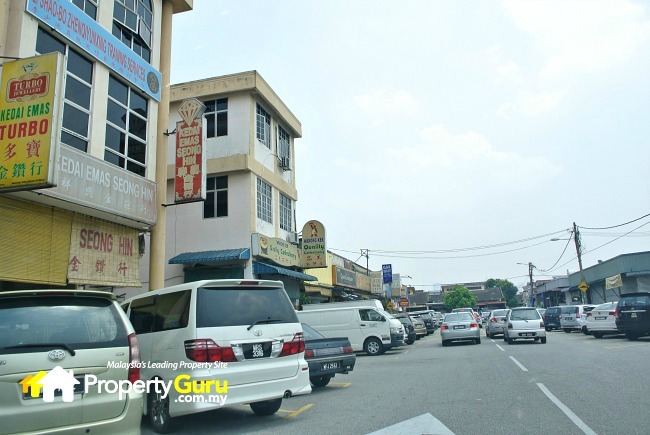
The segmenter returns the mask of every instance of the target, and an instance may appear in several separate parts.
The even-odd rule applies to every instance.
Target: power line
[[[581,229],[596,230],[603,230],[615,228],[630,224],[631,223],[635,222],[644,218],[650,216],[650,213],[647,214],[631,221],[622,224],[606,227],[595,228],[585,227],[580,226]]]
[[[571,241],[571,235],[570,235],[564,248],[560,256],[554,264],[550,267],[546,269],[537,269],[541,272],[547,272],[554,268],[559,262],[564,255],[568,246]]]

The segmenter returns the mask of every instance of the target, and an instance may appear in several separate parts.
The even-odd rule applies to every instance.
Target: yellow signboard
[[[582,281],[578,286],[578,287],[582,292],[586,292],[589,286],[588,285],[585,281]]]
[[[55,166],[61,121],[60,111],[63,85],[63,65],[64,57],[58,52],[4,63],[2,67],[2,79],[0,83],[0,192],[41,188],[55,185]]]

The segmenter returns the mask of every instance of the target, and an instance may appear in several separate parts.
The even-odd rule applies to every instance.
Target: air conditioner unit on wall
[[[290,162],[289,157],[280,157],[279,160],[279,167],[283,169],[288,170],[290,169]]]
[[[287,239],[288,242],[293,244],[297,244],[298,242],[298,233],[296,232],[288,232]]]

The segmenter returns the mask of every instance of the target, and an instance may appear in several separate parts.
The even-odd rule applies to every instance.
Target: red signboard
[[[203,148],[203,117],[192,119],[189,125],[184,121],[177,122],[176,129],[176,150],[175,197],[175,203],[198,201],[205,199],[205,154]]]

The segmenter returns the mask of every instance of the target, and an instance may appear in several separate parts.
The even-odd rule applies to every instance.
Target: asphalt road
[[[337,375],[327,387],[314,390],[313,394],[284,400],[281,410],[273,416],[259,418],[245,405],[177,418],[175,434],[365,434],[384,429],[383,434],[428,434],[437,433],[474,434],[650,434],[650,377],[648,371],[650,356],[650,337],[631,342],[619,337],[598,339],[578,333],[550,332],[546,344],[523,342],[509,345],[500,338],[490,339],[482,335],[482,344],[459,343],[443,348],[438,332],[411,345],[375,357],[358,354],[355,370],[347,375]],[[142,426],[143,434],[152,433],[145,421]]]

